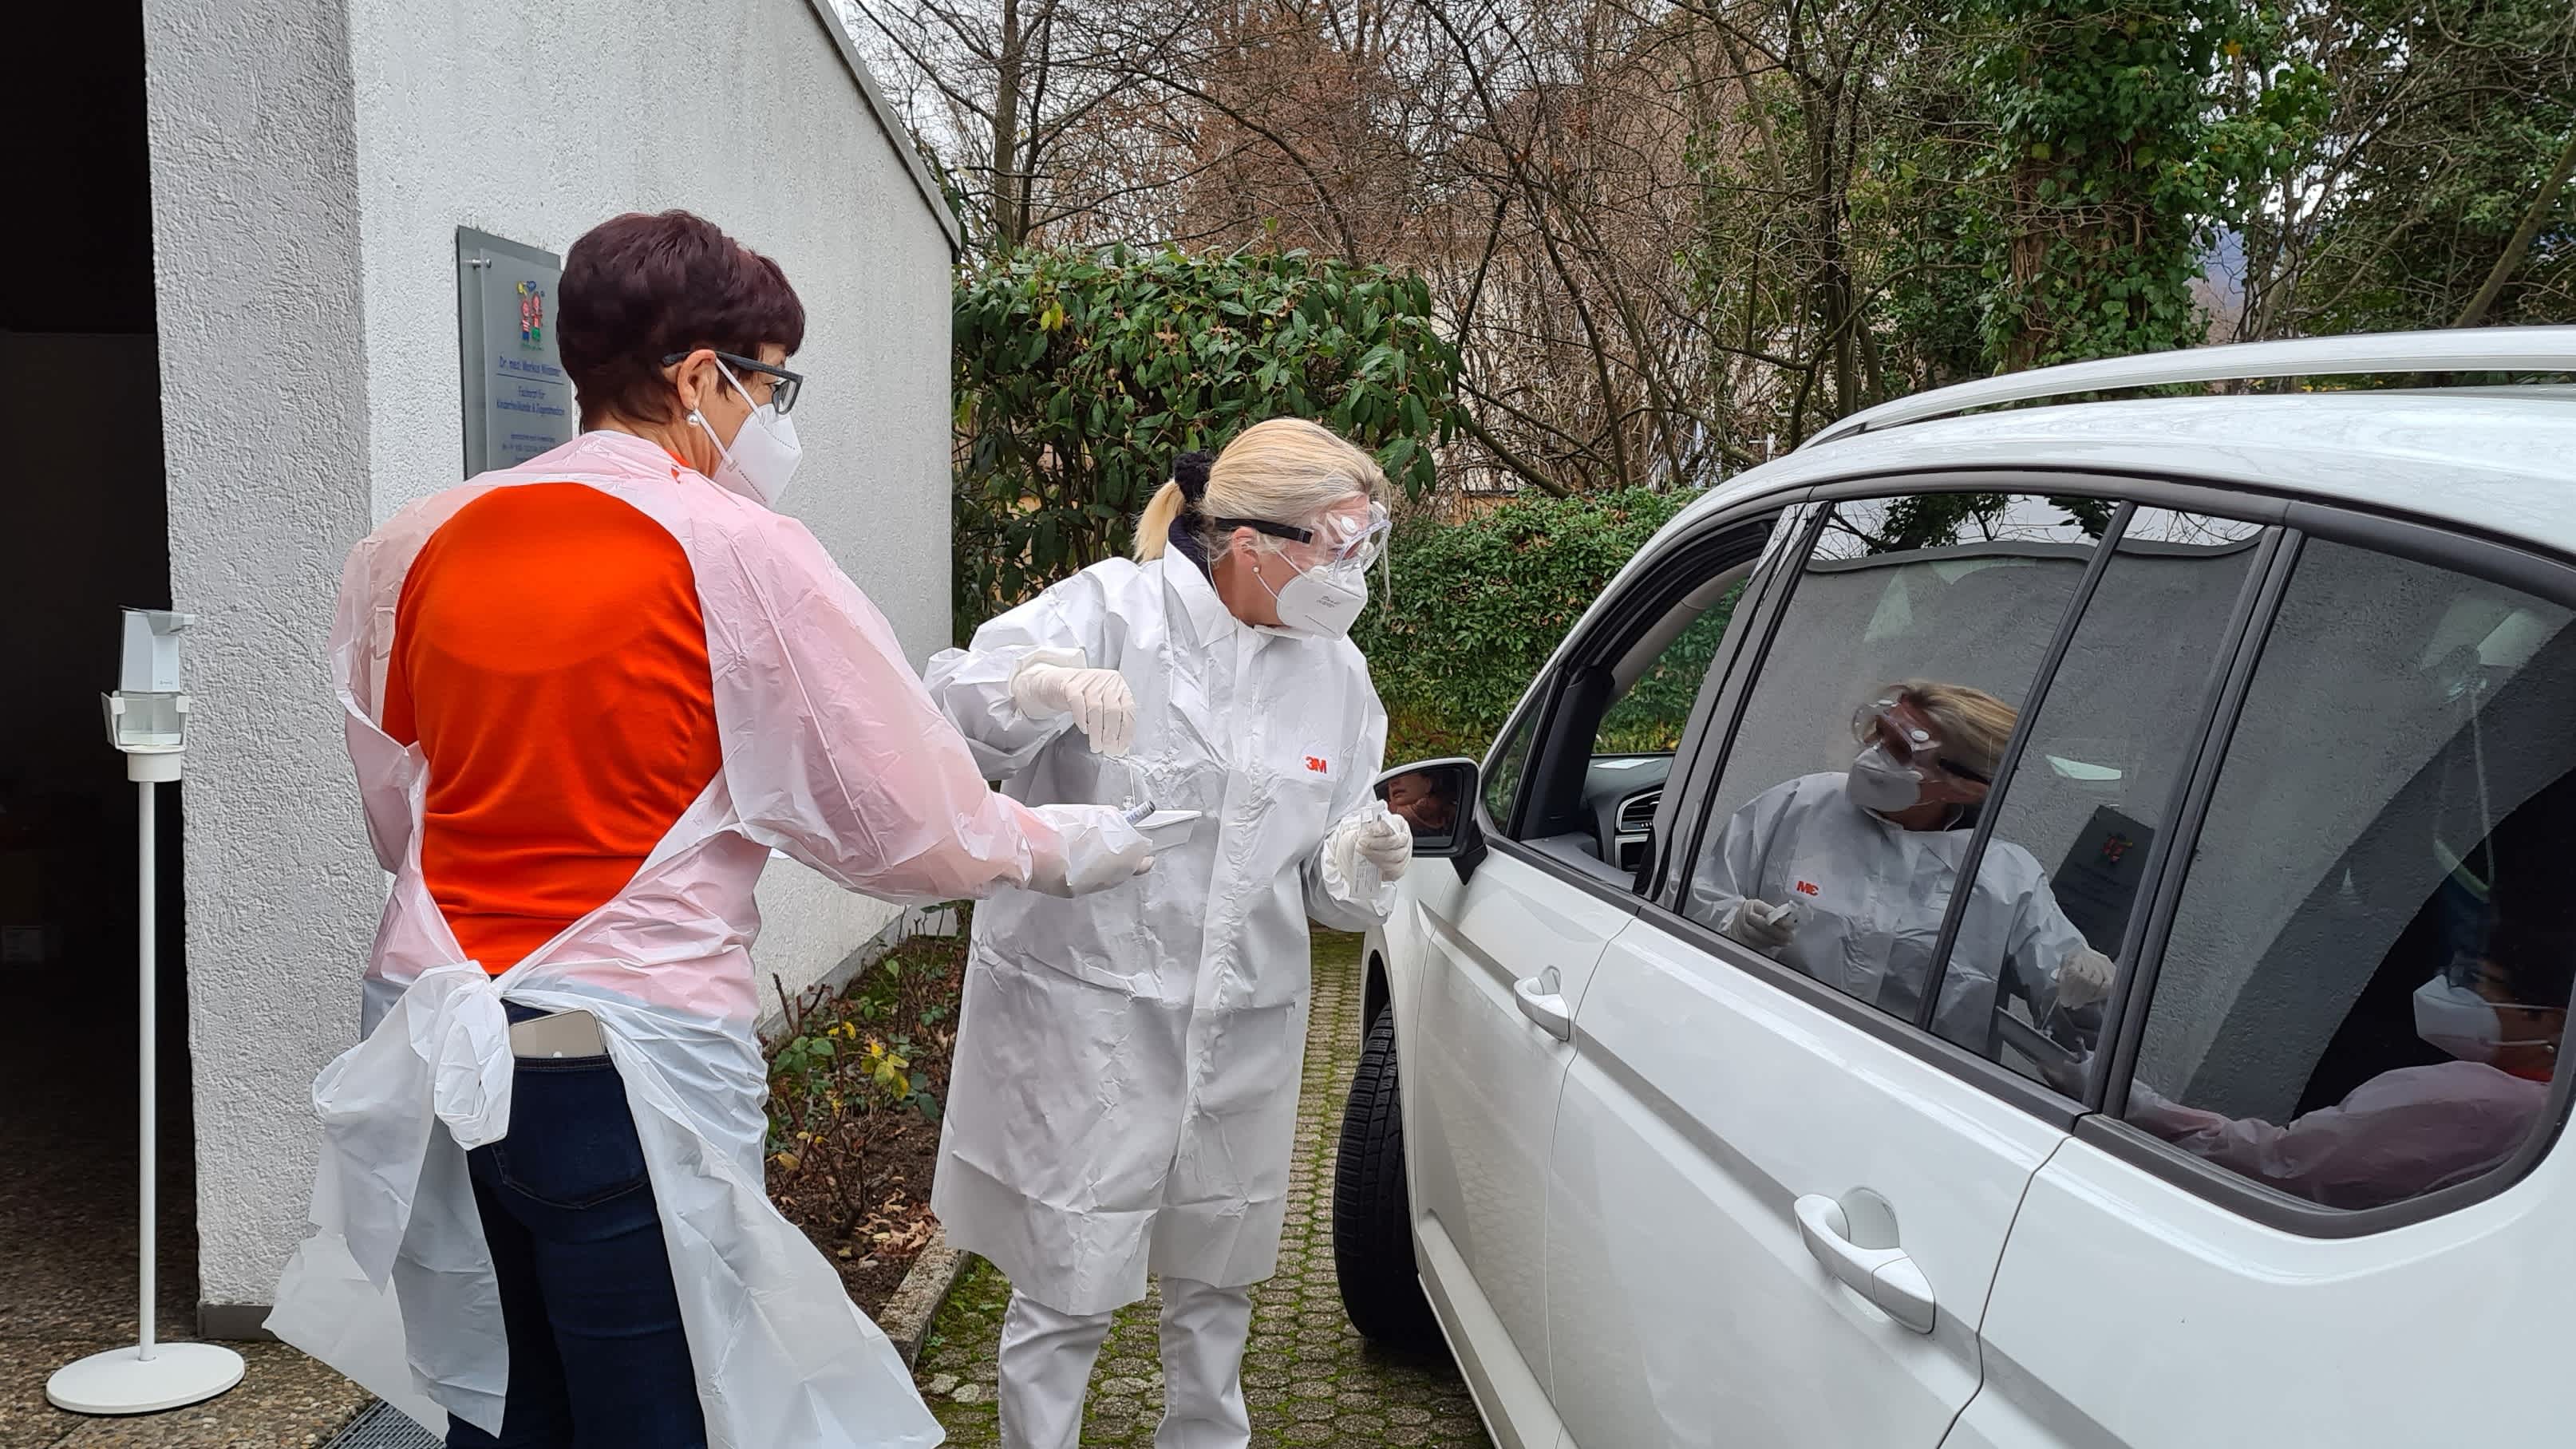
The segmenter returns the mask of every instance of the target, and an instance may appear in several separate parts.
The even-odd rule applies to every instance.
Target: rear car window
[[[2278,1192],[2331,1208],[2369,1210],[2494,1174],[2544,1130],[2576,961],[2576,895],[2565,884],[2576,841],[2576,641],[2566,608],[2494,583],[2336,542],[2305,545],[2247,691],[2156,975],[2125,1120],[2170,1147]]]

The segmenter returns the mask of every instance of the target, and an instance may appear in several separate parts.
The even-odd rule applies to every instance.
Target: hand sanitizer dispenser
[[[111,745],[128,755],[129,778],[139,781],[179,779],[190,703],[183,686],[183,636],[196,619],[192,614],[131,608],[124,610],[119,688],[103,698]]]
[[[226,1392],[242,1379],[245,1363],[236,1352],[215,1344],[161,1342],[157,1327],[157,903],[156,795],[158,784],[181,779],[189,704],[182,675],[182,637],[195,617],[169,611],[128,609],[123,613],[119,688],[102,698],[110,743],[125,755],[128,777],[137,786],[137,889],[139,1030],[136,1049],[140,1109],[138,1341],[95,1354],[59,1369],[47,1382],[48,1401],[73,1413],[109,1416],[158,1412],[193,1404]]]

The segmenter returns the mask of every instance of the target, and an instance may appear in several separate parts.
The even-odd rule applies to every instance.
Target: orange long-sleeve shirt
[[[543,483],[492,491],[461,509],[428,539],[402,582],[380,725],[397,743],[419,743],[428,763],[421,857],[426,884],[461,946],[489,972],[500,974],[618,893],[715,776],[721,763],[704,616],[689,556],[666,529],[627,503],[582,483]]]

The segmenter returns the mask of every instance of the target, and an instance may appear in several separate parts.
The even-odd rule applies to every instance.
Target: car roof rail
[[[2000,405],[2112,390],[2277,378],[2393,374],[2510,372],[2576,373],[2576,326],[2498,326],[2485,328],[2323,337],[2205,346],[2055,366],[1976,380],[1886,402],[1837,421],[1808,438],[1802,448],[1873,431]]]

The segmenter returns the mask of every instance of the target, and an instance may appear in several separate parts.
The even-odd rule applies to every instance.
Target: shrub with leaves
[[[955,629],[962,642],[977,624],[1077,570],[1128,550],[1135,520],[1182,451],[1216,446],[1251,423],[1282,415],[1313,418],[1373,452],[1392,481],[1418,495],[1434,482],[1433,447],[1450,439],[1457,351],[1432,324],[1430,290],[1420,277],[1287,252],[1192,255],[1119,249],[1021,252],[960,276],[954,300],[955,429]]]
[[[914,1043],[906,1036],[881,1031],[904,966],[899,955],[879,962],[858,987],[839,997],[821,985],[793,999],[780,993],[787,1016],[786,1039],[771,1055],[769,1112],[772,1166],[825,1183],[839,1220],[823,1225],[828,1237],[837,1237],[862,1223],[877,1206],[874,1155],[890,1129],[937,1120],[940,1108],[928,1075],[913,1068]]]
[[[1481,756],[1535,675],[1619,569],[1692,495],[1633,490],[1570,498],[1520,498],[1458,524],[1412,523],[1398,531],[1391,549],[1392,597],[1375,600],[1354,631],[1390,716],[1389,763],[1447,755]],[[1660,749],[1665,718],[1685,716],[1697,679],[1641,682],[1631,706],[1605,723],[1605,741],[1619,748]],[[1703,626],[1712,649],[1723,618]]]

